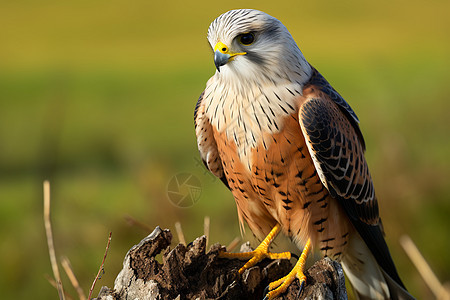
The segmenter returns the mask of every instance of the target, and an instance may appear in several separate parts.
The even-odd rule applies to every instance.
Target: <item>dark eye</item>
[[[251,45],[254,41],[255,37],[253,33],[247,33],[240,35],[240,36],[239,40],[241,44],[246,45]]]

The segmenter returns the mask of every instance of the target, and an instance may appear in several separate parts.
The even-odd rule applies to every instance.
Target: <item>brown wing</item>
[[[330,99],[325,93],[319,91],[311,93],[300,109],[299,120],[311,155],[322,182],[333,197],[341,199],[349,217],[375,226],[379,221],[377,200],[375,195],[372,181],[364,155],[363,147],[352,125],[335,102]]]
[[[364,143],[358,125],[356,116],[342,97],[333,90],[320,74],[316,73],[315,76],[324,80],[323,85],[309,85],[303,90],[304,101],[299,110],[299,120],[305,140],[317,171],[323,184],[334,198],[340,202],[354,226],[368,246],[378,263],[386,273],[400,285],[405,287],[399,277],[383,236],[376,198],[372,181],[364,155]],[[335,92],[339,101],[335,101],[329,91],[331,90]]]
[[[203,102],[204,91],[200,96],[197,102],[194,112],[194,120],[195,130],[197,138],[197,143],[201,158],[204,164],[215,176],[219,177],[224,184],[229,188],[229,186],[223,170],[222,162],[218,152],[217,145],[213,135],[213,130],[209,120],[205,115],[205,108]]]

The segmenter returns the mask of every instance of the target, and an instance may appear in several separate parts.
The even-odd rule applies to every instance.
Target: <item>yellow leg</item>
[[[284,293],[292,282],[297,278],[298,278],[300,282],[300,287],[306,281],[306,277],[303,272],[305,264],[306,258],[310,249],[311,245],[311,241],[309,238],[303,250],[301,255],[296,264],[290,273],[280,279],[269,284],[269,291],[264,299],[270,300],[275,298]]]
[[[242,274],[246,269],[250,268],[265,258],[274,259],[291,259],[291,252],[273,253],[269,252],[268,249],[270,244],[280,232],[281,228],[280,224],[277,224],[270,232],[267,236],[255,250],[250,252],[238,253],[221,252],[218,257],[227,258],[249,259],[249,261],[239,270],[239,274]]]

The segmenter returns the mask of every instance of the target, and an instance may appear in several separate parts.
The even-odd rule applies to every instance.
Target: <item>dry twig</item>
[[[90,300],[96,283],[97,281],[100,277],[102,272],[104,272],[104,264],[109,248],[111,240],[112,232],[110,232],[109,235],[107,244],[104,256],[98,272],[93,282],[89,292],[88,300]]]
[[[80,286],[78,281],[74,273],[70,262],[68,258],[64,256],[61,260],[61,263],[67,275],[73,286],[77,292],[80,300],[86,300],[86,297],[83,290]]]
[[[47,179],[43,184],[44,196],[44,221],[47,239],[47,242],[49,250],[50,259],[53,272],[56,283],[56,287],[59,295],[59,299],[64,300],[65,298],[62,284],[56,257],[53,238],[51,222],[50,217],[50,183]]]

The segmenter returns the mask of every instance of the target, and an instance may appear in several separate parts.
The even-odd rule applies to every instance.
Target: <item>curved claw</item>
[[[264,299],[270,300],[276,298],[287,290],[290,285],[295,279],[299,279],[300,283],[300,289],[298,295],[299,296],[304,286],[306,280],[306,276],[304,275],[303,271],[305,264],[306,257],[309,251],[311,244],[310,238],[308,240],[299,259],[293,269],[285,276],[280,279],[269,284],[269,293],[265,291],[266,295]]]
[[[294,274],[297,272],[294,267],[293,271],[292,271],[287,275],[279,280],[274,282],[269,285],[270,290],[267,294],[266,296],[269,300],[277,297],[286,292],[289,287],[295,279],[299,279],[301,286],[305,283],[305,278],[302,272],[300,273],[301,275]],[[270,285],[274,286],[270,287]]]
[[[267,294],[269,293],[270,289],[269,290],[270,285],[268,285],[264,290],[263,295],[265,295],[264,300],[268,299],[267,298]]]
[[[297,299],[300,299],[300,296],[303,289],[305,285],[305,281],[302,281],[298,292],[297,295]]]

